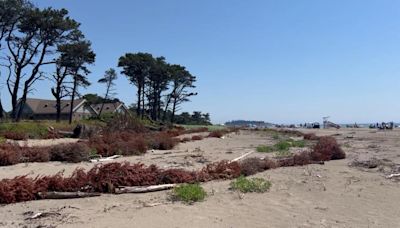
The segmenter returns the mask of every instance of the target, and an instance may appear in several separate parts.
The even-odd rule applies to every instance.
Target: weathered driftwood
[[[61,216],[61,214],[57,212],[40,212],[38,213],[37,213],[32,216],[25,219],[26,220],[31,220],[38,219],[51,216]]]
[[[70,137],[74,134],[73,133],[72,131],[65,131],[59,130],[58,133],[66,137],[68,137],[66,136]]]
[[[43,199],[68,199],[79,198],[96,197],[102,195],[99,193],[95,193],[77,192],[39,192],[38,195]]]
[[[115,194],[134,193],[143,193],[159,191],[166,190],[173,188],[177,185],[175,184],[165,184],[163,185],[159,185],[140,187],[120,187],[115,189]]]
[[[94,159],[90,160],[92,163],[101,162],[111,161],[118,158],[122,157],[122,155],[115,155],[113,156],[108,157],[104,158]]]
[[[244,158],[253,153],[254,152],[249,152],[245,154],[230,161],[231,162],[235,162],[240,160]]]
[[[392,174],[387,176],[386,178],[389,179],[396,177],[400,177],[400,173],[396,173],[398,174]]]

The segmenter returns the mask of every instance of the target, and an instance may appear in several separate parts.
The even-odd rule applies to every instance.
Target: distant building
[[[116,113],[127,114],[128,112],[128,108],[121,102],[115,102],[113,103],[104,103],[103,109],[102,110],[102,114],[112,113]],[[94,110],[98,113],[100,112],[102,106],[101,102],[100,104],[95,104],[91,105]]]
[[[56,100],[46,100],[42,99],[28,98],[23,108],[21,117],[24,119],[39,120],[56,120]],[[88,118],[97,115],[97,113],[95,109],[86,103],[86,99],[78,99],[74,101],[73,114],[73,120],[78,120]],[[68,120],[70,111],[70,100],[61,100],[61,120]]]

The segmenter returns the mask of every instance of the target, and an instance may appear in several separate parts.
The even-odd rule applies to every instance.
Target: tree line
[[[67,9],[54,9],[50,7],[42,9],[38,8],[28,0],[0,0],[0,49],[2,72],[1,76],[5,81],[6,88],[11,98],[11,116],[14,121],[21,121],[22,111],[28,96],[35,88],[36,82],[42,80],[50,80],[53,84],[50,90],[56,101],[56,120],[60,121],[62,107],[60,102],[67,97],[71,99],[69,121],[72,122],[72,113],[75,99],[81,96],[78,89],[88,87],[91,83],[88,77],[90,73],[89,67],[95,62],[96,55],[92,49],[91,44],[80,29],[80,23],[70,17]],[[184,66],[168,63],[164,57],[155,57],[148,53],[127,53],[119,58],[118,65],[121,71],[137,89],[135,111],[137,116],[150,118],[154,120],[175,122],[176,113],[180,108],[181,104],[188,101],[191,96],[198,95],[191,90],[195,88],[196,77],[191,74]],[[117,77],[116,69],[110,68],[98,82],[105,85],[104,101],[112,100],[115,93],[115,81]],[[0,99],[0,115],[4,114]],[[51,72],[43,71],[54,68]]]

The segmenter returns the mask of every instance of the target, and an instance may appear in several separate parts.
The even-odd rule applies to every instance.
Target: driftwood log
[[[79,198],[96,197],[102,195],[99,193],[95,193],[77,192],[39,192],[38,194],[40,198],[45,199],[68,199]]]
[[[119,187],[115,189],[115,194],[134,193],[143,193],[159,191],[166,190],[173,188],[177,185],[175,184],[165,184],[163,185],[159,185],[140,187]]]

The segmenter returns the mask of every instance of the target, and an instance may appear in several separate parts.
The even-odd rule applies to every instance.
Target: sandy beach
[[[386,179],[385,175],[395,171],[396,164],[400,164],[400,156],[397,139],[400,135],[398,130],[383,132],[366,129],[344,129],[342,130],[303,130],[309,132],[315,132],[319,135],[334,135],[347,154],[346,160],[330,161],[322,165],[311,165],[300,167],[291,167],[274,169],[254,175],[268,179],[273,183],[269,192],[261,194],[254,193],[242,194],[229,190],[230,181],[215,181],[202,184],[208,194],[205,201],[190,205],[169,201],[169,191],[143,194],[110,195],[104,194],[100,197],[83,199],[63,200],[44,200],[0,206],[0,227],[7,227],[396,227],[400,223],[398,203],[400,199],[399,188],[399,181]],[[271,135],[262,132],[241,131],[240,134],[231,134],[223,139],[209,138],[199,141],[180,144],[172,151],[150,151],[143,156],[126,157],[115,160],[119,162],[141,162],[145,164],[155,164],[161,167],[177,167],[187,169],[199,169],[209,162],[235,158],[249,151],[255,151],[255,147],[262,144],[274,144]],[[55,162],[47,163],[28,163],[0,168],[0,179],[27,174],[31,176],[55,174],[63,169],[68,176],[76,167],[89,169],[95,165],[91,163],[70,164]],[[376,168],[370,169],[351,165],[355,160],[366,161],[375,158],[380,162]],[[26,219],[39,212],[52,212],[46,217],[32,220]],[[266,154],[254,152],[251,156],[262,157]]]

